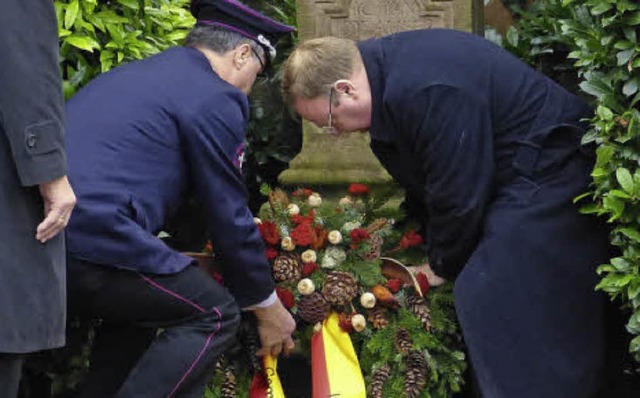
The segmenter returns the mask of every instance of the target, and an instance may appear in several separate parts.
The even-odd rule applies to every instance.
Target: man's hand
[[[45,219],[38,225],[36,233],[36,239],[43,243],[54,237],[66,227],[76,202],[76,198],[66,176],[64,176],[58,179],[45,183],[39,185],[40,193],[44,201],[44,209]]]
[[[426,275],[430,286],[434,287],[439,286],[445,283],[446,281],[445,279],[435,274],[428,263],[421,264],[423,265],[413,266],[409,267],[410,271],[415,275],[422,272]]]
[[[286,356],[292,351],[295,345],[291,336],[297,326],[291,315],[282,304],[279,299],[275,303],[267,307],[254,309],[253,311],[257,319],[257,324],[261,342],[261,347],[257,354],[261,356],[270,354],[276,358],[282,351]]]

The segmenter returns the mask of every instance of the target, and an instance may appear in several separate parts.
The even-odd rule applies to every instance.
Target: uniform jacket
[[[548,78],[536,72],[499,47],[474,35],[448,30],[433,29],[400,33],[377,40],[369,40],[359,44],[371,85],[373,106],[371,128],[372,149],[393,177],[406,188],[409,208],[421,209],[431,264],[443,275],[453,276],[460,270],[478,242],[486,209],[502,180],[507,179],[518,147],[540,148],[556,127],[567,126],[574,131],[572,151],[581,137],[580,120],[590,115],[590,107]]]
[[[67,230],[69,256],[103,265],[149,273],[165,274],[179,272],[192,262],[190,258],[170,248],[156,236],[168,220],[193,192],[204,210],[202,223],[206,224],[215,251],[224,266],[225,282],[242,307],[262,301],[273,291],[274,286],[264,254],[264,247],[247,205],[247,195],[240,168],[244,150],[244,135],[248,117],[248,100],[244,93],[221,79],[212,69],[207,59],[196,49],[178,47],[141,61],[115,69],[93,80],[67,103],[69,175],[78,200]]]
[[[65,317],[65,287],[64,238],[61,233],[43,245],[35,239],[36,227],[44,218],[43,202],[37,185],[66,175],[66,163],[64,151],[63,100],[58,62],[57,24],[52,2],[48,0],[29,1],[7,0],[0,14],[0,51],[3,55],[0,64],[0,211],[2,222],[0,226],[0,353],[22,353],[58,347],[64,344]]]

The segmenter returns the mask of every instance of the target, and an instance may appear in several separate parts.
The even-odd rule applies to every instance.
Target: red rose
[[[423,241],[422,237],[413,230],[411,230],[403,236],[400,241],[400,246],[405,249],[408,248],[420,245]]]
[[[350,232],[350,236],[352,241],[351,246],[353,248],[357,247],[360,242],[368,240],[370,237],[369,233],[364,229],[360,228],[355,228],[357,229],[354,229]]]
[[[367,195],[370,191],[369,187],[365,185],[361,184],[354,183],[349,185],[348,189],[348,193],[352,196],[362,196]]]
[[[277,226],[275,223],[268,221],[263,221],[258,227],[260,233],[264,241],[271,245],[278,245],[280,241],[280,237]]]
[[[308,216],[303,216],[299,214],[292,216],[292,221],[297,224],[310,223],[314,221],[315,217],[315,213],[313,209],[311,209],[307,215]]]
[[[303,247],[311,245],[313,241],[313,230],[310,223],[302,223],[295,228],[291,231],[290,236],[293,240],[296,245]]]
[[[430,284],[427,277],[424,273],[420,272],[416,275],[416,279],[419,285],[423,295],[426,295],[430,288]]]
[[[291,195],[294,197],[307,197],[309,196],[314,192],[310,189],[306,188],[303,188],[293,191]]]
[[[294,307],[295,305],[295,298],[292,292],[289,290],[285,288],[277,286],[275,289],[278,297],[284,306],[285,308],[290,309]]]
[[[278,251],[276,249],[269,247],[268,249],[267,247],[265,254],[266,254],[266,258],[269,260],[275,259],[278,255]]]
[[[396,293],[401,289],[402,285],[402,281],[399,279],[392,278],[394,279],[389,279],[387,282],[387,286],[390,291],[395,294]]]
[[[312,262],[310,263],[305,263],[303,266],[302,270],[302,274],[305,276],[307,276],[311,274],[316,271],[318,267],[316,262]]]

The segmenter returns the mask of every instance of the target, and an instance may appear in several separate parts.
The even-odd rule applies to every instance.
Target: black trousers
[[[24,360],[24,356],[20,354],[10,354],[0,353],[0,397],[12,398],[17,396],[22,366]]]
[[[67,266],[69,315],[87,318],[102,319],[102,324],[96,335],[90,361],[90,371],[78,396],[88,398],[115,397],[119,398],[202,397],[206,384],[213,375],[215,363],[222,352],[234,341],[240,318],[238,308],[228,291],[196,266],[190,266],[178,273],[166,275],[146,274],[98,265],[70,258]]]

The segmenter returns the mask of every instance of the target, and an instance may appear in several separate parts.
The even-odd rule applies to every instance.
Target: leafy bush
[[[194,23],[194,19],[186,8],[190,0],[55,0],[55,7],[58,20],[58,29],[61,42],[61,63],[65,96],[69,98],[82,86],[89,82],[93,77],[114,67],[136,59],[141,59],[154,54],[171,46],[180,44]]]
[[[597,269],[602,278],[597,287],[623,303],[631,313],[626,329],[636,337],[631,341],[630,350],[640,362],[640,106],[640,45],[637,40],[640,29],[640,4],[632,0],[540,0],[529,11],[523,13],[517,29],[512,29],[507,36],[505,47],[544,71],[544,57],[549,54],[566,54],[567,60],[557,56],[552,67],[567,70],[568,62],[572,63],[579,79],[579,87],[583,94],[589,95],[595,109],[592,127],[583,141],[598,143],[597,160],[593,173],[592,191],[577,199],[592,198],[592,203],[583,206],[581,211],[606,217],[612,225],[611,243],[618,247],[621,255]],[[545,71],[560,81],[554,74]]]

